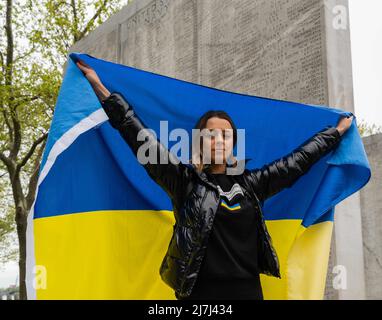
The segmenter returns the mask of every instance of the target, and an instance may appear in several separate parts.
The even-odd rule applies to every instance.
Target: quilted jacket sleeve
[[[302,144],[297,148],[288,154],[259,168],[250,171],[251,178],[254,189],[261,202],[281,191],[285,188],[289,188],[303,175],[322,157],[338,146],[341,139],[341,135],[335,127],[327,126]]]
[[[190,177],[192,168],[184,164],[159,141],[153,131],[146,127],[143,122],[134,111],[132,107],[120,93],[116,92],[112,92],[108,98],[101,102],[102,106],[109,118],[110,123],[114,128],[118,130],[120,134],[130,147],[139,162],[145,169],[151,178],[165,190],[172,200],[176,200],[179,194],[182,194],[182,191]],[[141,161],[139,148],[145,143],[144,150],[150,150],[150,153],[155,155],[154,159],[150,158],[148,162]],[[138,133],[142,138],[138,138]]]

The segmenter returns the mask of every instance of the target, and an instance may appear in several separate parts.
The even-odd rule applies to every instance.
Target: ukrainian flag
[[[246,166],[251,170],[285,155],[328,125],[336,125],[339,118],[349,112],[324,106],[314,106],[224,91],[176,79],[99,59],[87,54],[71,53],[68,58],[66,71],[56,104],[55,111],[40,169],[36,198],[28,219],[27,242],[27,287],[29,299],[175,299],[174,291],[160,279],[159,268],[168,246],[173,230],[174,219],[171,202],[167,195],[148,175],[117,131],[110,126],[108,119],[89,83],[75,63],[78,57],[94,68],[107,88],[122,93],[148,127],[154,130],[160,140],[159,129],[161,119],[169,121],[168,130],[183,128],[189,132],[201,114],[210,109],[222,109],[230,113],[238,128],[246,128],[245,143],[246,157],[252,159]],[[335,205],[361,188],[369,181],[371,172],[355,120],[336,149],[325,156],[291,187],[280,192],[264,203],[264,214],[281,266],[281,279],[260,275],[265,299],[323,299]],[[169,141],[169,149],[177,141]]]

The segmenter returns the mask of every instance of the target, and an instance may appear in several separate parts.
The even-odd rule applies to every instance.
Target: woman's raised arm
[[[311,167],[321,158],[332,150],[336,148],[341,140],[343,133],[350,127],[353,116],[347,118],[341,119],[337,127],[327,126],[290,153],[277,160],[271,162],[258,169],[249,170],[252,177],[253,187],[261,202],[283,190],[290,187],[303,175],[308,172]]]
[[[183,193],[191,174],[191,168],[184,164],[159,141],[150,129],[149,130],[120,92],[114,92],[110,93],[103,85],[94,70],[81,61],[76,64],[82,70],[92,86],[109,118],[109,121],[112,127],[118,130],[120,134],[130,147],[139,162],[145,169],[151,178],[163,188],[171,198],[176,202]],[[155,155],[155,159],[150,158],[148,162],[144,159],[140,159],[139,152],[139,148],[145,144],[144,150],[148,149]]]

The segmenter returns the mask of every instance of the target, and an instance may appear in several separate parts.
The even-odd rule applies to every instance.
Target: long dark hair
[[[225,111],[221,110],[209,110],[202,115],[196,123],[193,129],[199,129],[200,131],[206,128],[207,123],[210,118],[215,117],[227,120],[230,124],[233,130],[233,149],[237,142],[237,129],[232,119]],[[203,163],[202,159],[202,155],[203,135],[200,139],[200,134],[193,140],[193,144],[200,141],[200,146],[199,150],[200,150],[199,154],[194,154],[194,147],[191,162],[195,165],[196,169],[200,172],[210,166]]]

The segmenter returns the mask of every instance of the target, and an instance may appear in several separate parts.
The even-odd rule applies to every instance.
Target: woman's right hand
[[[79,59],[78,58],[78,62],[76,64],[78,67],[83,73],[90,83],[99,99],[102,101],[106,99],[110,94],[110,92],[105,88],[97,74],[95,70],[93,69],[83,61]]]

